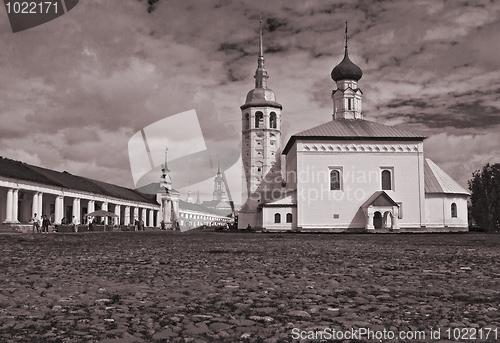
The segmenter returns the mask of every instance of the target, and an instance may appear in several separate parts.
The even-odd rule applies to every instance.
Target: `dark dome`
[[[346,47],[344,58],[341,63],[340,63],[331,71],[331,76],[334,81],[346,80],[353,80],[358,81],[362,76],[362,70],[349,59],[347,49]]]

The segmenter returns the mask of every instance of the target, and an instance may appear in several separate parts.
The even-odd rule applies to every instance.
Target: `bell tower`
[[[217,174],[214,180],[214,185],[213,200],[216,200],[227,201],[226,197],[225,186],[224,178],[223,177],[220,168],[220,164],[219,162]]]
[[[255,80],[255,88],[248,93],[245,102],[240,108],[242,112],[242,158],[246,179],[246,185],[242,188],[247,191],[245,199],[255,192],[259,186],[263,178],[269,171],[276,161],[277,157],[280,153],[281,125],[281,115],[282,105],[277,102],[274,92],[267,87],[267,80],[269,77],[264,65],[262,34],[262,21],[261,19],[259,34],[259,52],[257,69],[254,76]]]
[[[346,21],[345,38],[345,52],[343,60],[332,70],[331,75],[332,79],[336,82],[337,88],[336,90],[332,91],[333,109],[333,119],[363,119],[362,110],[362,91],[358,88],[357,83],[362,76],[362,72],[360,68],[349,59],[347,41],[347,23]]]

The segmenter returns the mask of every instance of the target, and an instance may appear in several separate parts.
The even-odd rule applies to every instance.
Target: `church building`
[[[332,120],[292,135],[282,150],[280,146],[282,107],[276,100],[275,94],[267,86],[268,74],[264,67],[261,24],[259,44],[258,66],[255,75],[255,88],[248,93],[245,103],[241,106],[242,116],[242,157],[246,178],[246,201],[239,212],[238,225],[241,230],[249,226],[255,229],[312,232],[316,231],[335,232],[351,231],[358,232],[411,232],[468,231],[467,208],[468,191],[463,188],[432,161],[424,157],[423,142],[426,137],[364,119],[362,109],[362,91],[357,85],[362,76],[362,70],[350,60],[346,41],[344,59],[330,72],[336,87],[331,96],[333,105]]]

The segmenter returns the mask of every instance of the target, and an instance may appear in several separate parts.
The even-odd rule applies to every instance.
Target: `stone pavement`
[[[165,232],[112,232],[108,233],[31,235],[0,235],[0,342],[289,342],[293,341],[330,342],[399,342],[404,340],[394,338],[380,340],[363,337],[324,338],[309,336],[316,332],[328,333],[362,329],[377,332],[410,333],[416,335],[412,342],[469,341],[464,337],[475,332],[476,341],[496,341],[494,335],[500,336],[500,298],[499,235],[488,234],[372,235],[324,234],[188,233]],[[440,338],[431,338],[430,333],[440,328]],[[427,335],[417,339],[417,332]],[[446,337],[446,329],[453,337]]]

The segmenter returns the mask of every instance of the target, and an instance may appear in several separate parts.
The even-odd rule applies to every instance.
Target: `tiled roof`
[[[292,136],[283,151],[284,155],[289,151],[297,139],[312,140],[332,140],[336,139],[357,140],[365,139],[366,140],[405,140],[422,141],[427,137],[381,124],[360,119],[336,119],[315,127],[298,133]]]
[[[425,193],[454,194],[462,194],[469,195],[471,194],[462,187],[439,167],[430,159],[426,158],[424,168],[424,179]]]
[[[71,174],[67,172],[60,172],[35,166],[20,162],[0,157],[0,176],[27,181],[49,186],[72,190],[82,191],[125,200],[157,204],[155,195],[149,195],[141,193],[135,190]]]

